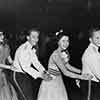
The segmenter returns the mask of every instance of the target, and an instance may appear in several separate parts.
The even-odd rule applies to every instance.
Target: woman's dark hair
[[[69,36],[68,33],[64,32],[58,32],[60,33],[56,34],[56,38],[57,42],[64,36]]]

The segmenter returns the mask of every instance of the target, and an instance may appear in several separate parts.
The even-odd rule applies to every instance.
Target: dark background
[[[57,31],[61,28],[63,28],[65,32],[67,32],[71,34],[70,40],[73,40],[70,46],[72,46],[71,47],[70,51],[72,55],[72,51],[73,52],[80,51],[81,54],[83,49],[84,52],[84,50],[87,46],[88,40],[87,38],[88,34],[88,31],[91,26],[95,26],[99,25],[100,20],[99,19],[99,15],[100,1],[98,0],[56,0],[14,0],[0,0],[0,28],[9,33],[9,35],[8,35],[11,41],[16,40],[19,41],[18,38],[19,38],[17,34],[20,34],[24,29],[28,29],[31,27],[39,27],[40,31],[43,33],[41,37],[46,40],[46,44],[49,40],[48,41],[47,36],[52,37],[55,33]],[[78,53],[73,53],[73,54],[77,54]],[[45,48],[45,44],[43,44],[44,46]],[[16,41],[12,42],[14,43]],[[76,48],[76,50],[73,49]],[[42,51],[44,52],[43,49]],[[85,42],[87,43],[84,43]],[[82,44],[84,45],[81,45]],[[14,46],[13,47],[14,49]],[[41,56],[42,58],[42,55]]]
[[[81,57],[84,51],[88,44],[88,32],[89,28],[99,26],[100,20],[100,0],[47,0],[49,1],[45,0],[0,0],[0,30],[2,30],[6,32],[9,39],[9,43],[11,48],[11,54],[13,58],[16,49],[21,43],[23,38],[22,35],[20,35],[23,30],[28,29],[31,27],[39,27],[40,30],[42,34],[41,36],[40,43],[40,59],[43,65],[47,68],[48,60],[50,55],[55,48],[55,43],[51,41],[53,40],[51,38],[54,36],[55,32],[62,28],[63,28],[65,32],[70,33],[70,45],[69,50],[71,58],[70,63],[78,68],[82,69],[81,68]],[[72,79],[64,77],[65,83],[68,91],[69,91],[71,99],[72,98],[74,98],[74,100],[78,100],[79,94],[79,90],[76,86],[75,88],[75,81]],[[70,83],[70,87],[69,85]]]
[[[41,30],[48,32],[52,31],[57,30],[58,27],[62,27],[68,31],[87,31],[89,26],[92,24],[99,24],[99,15],[100,1],[98,0],[61,0],[24,0],[0,0],[0,27],[7,30],[15,32],[18,31],[22,30],[25,27],[35,26],[39,26]]]

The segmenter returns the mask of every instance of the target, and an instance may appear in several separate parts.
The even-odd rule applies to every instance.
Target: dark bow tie
[[[0,45],[4,45],[4,43],[2,42],[0,42]]]
[[[65,50],[60,51],[62,52],[67,52],[66,48]]]
[[[32,49],[37,49],[37,45],[34,45],[33,47],[32,45]]]

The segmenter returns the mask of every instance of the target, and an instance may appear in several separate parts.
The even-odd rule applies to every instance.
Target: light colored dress
[[[48,71],[53,78],[51,81],[42,81],[41,86],[40,84],[40,89],[38,95],[38,99],[36,100],[68,100],[67,92],[66,91],[63,80],[62,81],[62,76],[61,75],[60,68],[63,67],[59,64],[63,63],[59,58],[58,56],[59,54],[58,50],[55,50],[51,56],[49,61],[48,70]]]
[[[0,100],[18,100],[15,90],[13,87],[6,79],[5,72],[4,74],[3,69],[0,69]],[[9,52],[9,48],[6,44],[5,46],[1,45],[0,46],[0,63],[5,64],[5,62],[8,57],[10,53]]]

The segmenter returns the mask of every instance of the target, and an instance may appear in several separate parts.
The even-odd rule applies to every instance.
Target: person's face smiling
[[[28,40],[31,44],[32,46],[36,45],[39,39],[39,33],[36,31],[32,31],[30,34],[30,36],[28,36]]]
[[[69,45],[69,37],[67,36],[62,36],[60,40],[59,39],[59,43],[58,43],[60,48],[63,50],[67,49]]]
[[[100,47],[100,31],[95,31],[97,32],[93,33],[93,35],[91,39],[91,42],[97,46],[98,47]]]

